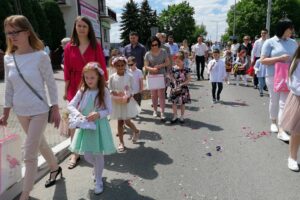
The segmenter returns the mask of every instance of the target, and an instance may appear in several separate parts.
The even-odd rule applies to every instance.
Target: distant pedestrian
[[[297,42],[291,38],[294,29],[294,25],[289,19],[285,18],[280,20],[277,24],[277,26],[274,37],[267,39],[263,45],[261,53],[261,63],[266,66],[266,83],[268,88],[270,99],[269,110],[270,118],[272,123],[270,128],[272,132],[278,133],[277,138],[284,141],[288,141],[290,137],[281,126],[281,118],[282,114],[288,94],[287,92],[274,92],[274,86],[275,64],[279,62],[284,63],[290,63],[295,52],[298,46]],[[283,78],[282,81],[286,81]]]
[[[126,45],[123,51],[123,55],[127,58],[131,56],[133,56],[136,58],[137,68],[143,71],[144,63],[144,57],[146,53],[146,48],[140,43],[139,42],[139,36],[137,32],[131,32],[129,35],[130,44]]]
[[[200,76],[204,81],[204,73],[205,65],[205,61],[208,56],[208,48],[204,42],[203,44],[203,37],[201,36],[200,35],[197,39],[198,43],[195,44],[192,48],[192,54],[193,60],[197,61],[196,62],[197,80],[200,80]],[[201,73],[200,70],[200,64],[201,66]]]
[[[231,74],[232,71],[233,57],[230,50],[226,50],[228,51],[225,51],[225,63],[226,71],[227,77],[226,75],[227,84],[230,84]]]
[[[103,154],[110,154],[116,152],[116,149],[114,145],[110,125],[107,116],[111,114],[112,109],[112,105],[109,90],[105,87],[106,83],[104,76],[104,72],[97,62],[88,62],[83,69],[82,81],[78,91],[69,104],[68,109],[71,116],[74,116],[75,124],[78,121],[77,129],[69,149],[76,154],[84,155],[84,157],[93,167],[93,173],[95,176],[95,186],[94,193],[99,194],[103,192],[102,174],[104,167],[104,158]]]
[[[174,42],[174,40],[173,35],[169,35],[168,38],[168,43],[166,43],[166,47],[167,45],[170,49],[170,53],[172,57],[173,61],[174,60],[174,56],[178,53],[179,49],[179,48],[178,44]]]
[[[62,54],[61,55],[62,60],[61,61],[61,66],[63,70],[64,68],[64,50],[66,46],[71,40],[69,37],[65,37],[67,38],[63,38],[61,41]]]
[[[236,60],[239,47],[240,47],[240,45],[237,40],[238,39],[233,39],[232,42],[230,49],[232,53],[234,61],[235,60]]]
[[[249,61],[246,55],[246,51],[247,50],[243,49],[238,53],[238,55],[235,61],[234,60],[234,65],[233,67],[234,73],[236,84],[238,87],[239,85],[239,81],[242,77],[244,84],[244,86],[248,87],[246,73],[246,68],[248,65]]]
[[[64,69],[65,89],[63,98],[70,102],[76,94],[82,78],[82,70],[85,65],[89,62],[98,62],[101,68],[104,72],[104,76],[107,81],[108,75],[105,63],[105,59],[101,45],[97,42],[94,31],[91,21],[87,17],[83,16],[78,16],[75,20],[71,37],[71,41],[66,46],[64,52]],[[77,166],[78,162],[80,159],[79,155],[73,154],[70,156],[70,160],[68,164],[68,168],[72,169]],[[75,130],[73,128],[70,132],[70,136],[72,141]]]
[[[190,70],[184,67],[184,61],[185,57],[183,52],[181,50],[176,56],[176,65],[172,67],[171,76],[171,81],[170,85],[171,89],[169,97],[169,102],[172,102],[173,118],[170,123],[175,123],[178,119],[177,111],[177,107],[179,104],[181,111],[181,115],[179,119],[180,123],[184,123],[185,105],[187,103],[191,103],[190,93],[189,90],[188,85],[191,80],[190,71]]]
[[[135,57],[131,56],[128,59],[128,64],[127,64],[129,68],[129,72],[132,74],[133,78],[133,98],[135,99],[139,106],[141,106],[142,96],[141,92],[143,91],[143,74],[141,70],[137,68],[136,64],[136,60]]]
[[[104,56],[105,56],[106,66],[108,66],[108,64],[110,56],[110,50],[109,50],[107,45],[106,44],[103,50]]]
[[[266,70],[264,65],[262,63],[261,65],[260,59],[257,59],[255,64],[254,66],[255,74],[258,79],[259,88],[258,86],[259,92],[261,97],[263,97],[263,90],[265,86],[265,78]]]
[[[132,143],[136,143],[138,139],[140,134],[140,129],[139,131],[131,120],[131,119],[135,117],[139,114],[140,108],[136,102],[133,98],[133,87],[134,82],[133,77],[126,69],[127,59],[122,56],[118,56],[113,59],[113,64],[117,72],[110,76],[109,83],[109,88],[111,92],[112,104],[113,108],[112,110],[111,119],[116,119],[118,122],[118,135],[119,139],[118,152],[124,152],[126,147],[124,141],[123,137],[124,131],[124,124],[130,128],[133,132]]]
[[[223,89],[223,81],[225,80],[226,76],[226,71],[225,62],[221,59],[220,58],[220,50],[218,49],[214,49],[213,52],[213,60],[211,60],[208,64],[208,69],[211,85],[212,83],[212,99],[213,103],[221,102],[220,101],[220,96]]]
[[[289,81],[288,83],[290,90],[282,116],[282,128],[290,133],[291,137],[289,143],[290,148],[289,149],[288,168],[294,171],[299,171],[299,166],[297,162],[297,156],[299,148],[300,142],[300,61],[300,48],[299,46],[293,58],[292,63],[289,70]]]
[[[9,115],[11,109],[13,109],[26,135],[23,147],[25,172],[23,183],[22,193],[19,200],[26,200],[30,199],[29,195],[33,188],[35,182],[38,169],[38,157],[39,151],[45,159],[50,169],[50,176],[44,187],[49,187],[55,184],[58,176],[62,177],[62,168],[58,166],[57,160],[44,137],[44,132],[47,125],[49,113],[49,108],[47,98],[49,95],[52,106],[52,120],[57,129],[60,121],[60,116],[58,104],[58,99],[57,86],[55,81],[51,64],[49,57],[43,50],[44,46],[43,42],[38,38],[30,23],[26,17],[22,15],[13,15],[8,17],[4,21],[4,28],[6,36],[7,45],[6,54],[4,57],[5,79],[5,87],[3,113],[0,118],[0,126],[6,126]],[[47,86],[48,95],[46,95],[46,90],[45,86]],[[9,173],[5,171],[2,172]]]

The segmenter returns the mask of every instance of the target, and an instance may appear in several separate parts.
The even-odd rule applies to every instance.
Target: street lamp
[[[271,14],[272,0],[268,0],[267,13],[266,26],[266,30],[267,28],[269,35],[270,33],[270,26]]]

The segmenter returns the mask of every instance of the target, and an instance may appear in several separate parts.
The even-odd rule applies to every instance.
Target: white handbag
[[[147,77],[147,88],[150,90],[162,89],[165,88],[165,78],[163,74],[157,74],[153,75],[149,74]]]

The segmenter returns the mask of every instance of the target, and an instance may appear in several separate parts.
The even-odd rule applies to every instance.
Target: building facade
[[[110,34],[111,24],[115,23],[117,22],[117,18],[116,14],[113,10],[106,6],[106,0],[57,0],[57,4],[58,3],[63,14],[67,36],[67,37],[71,37],[72,30],[74,23],[75,18],[80,15],[88,17],[91,21],[97,38],[101,43],[103,47],[108,46],[106,47],[110,48]]]

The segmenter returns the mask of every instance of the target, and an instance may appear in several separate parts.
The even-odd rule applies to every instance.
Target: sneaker
[[[284,141],[284,142],[288,142],[290,140],[290,136],[284,131],[280,131],[279,133],[278,131],[277,137],[278,139]]]
[[[160,115],[161,120],[165,120],[166,118],[164,114],[165,113],[161,113],[161,117]]]
[[[182,115],[179,120],[181,124],[182,123],[183,125],[184,121],[184,117]]]
[[[174,115],[171,121],[171,125],[172,124],[176,123],[178,119],[177,116],[178,115]]]
[[[213,99],[212,102],[214,104],[218,103],[217,102],[216,99]]]
[[[156,118],[158,117],[158,112],[156,111],[153,112],[153,117]]]
[[[299,167],[297,161],[293,159],[290,157],[288,159],[288,168],[293,171],[299,171]]]
[[[94,194],[97,195],[101,194],[103,191],[103,184],[95,184]]]
[[[272,123],[270,128],[271,132],[275,133],[279,133],[277,132],[279,131],[277,125],[274,123]]]
[[[260,93],[260,97],[263,97],[263,93]]]

